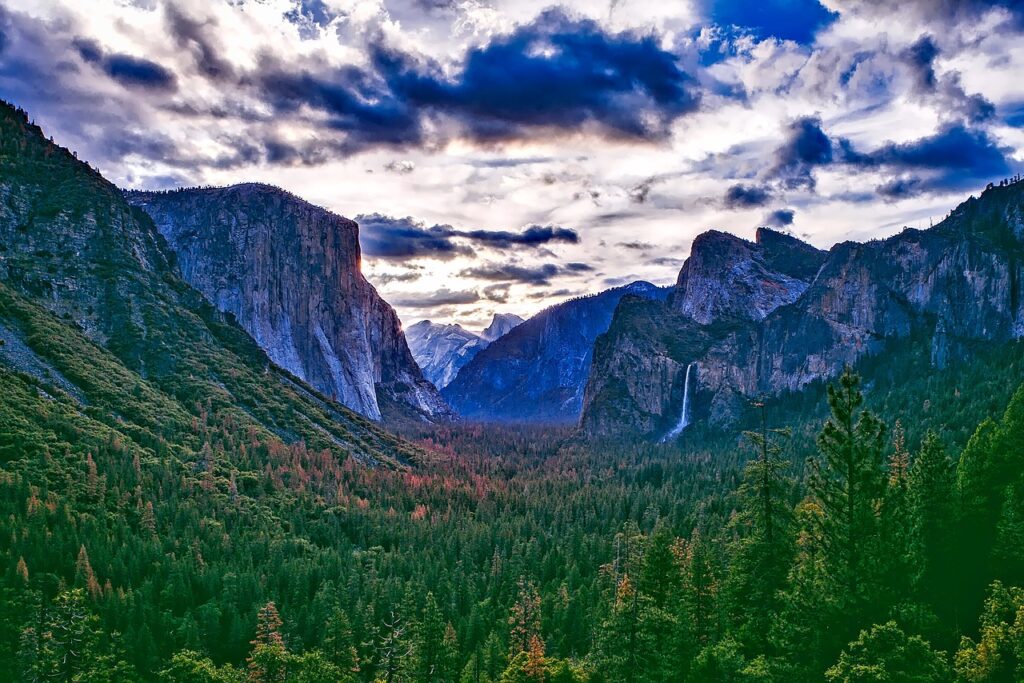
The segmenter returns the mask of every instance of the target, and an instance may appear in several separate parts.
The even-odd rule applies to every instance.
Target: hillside
[[[67,397],[80,397],[91,410],[91,417],[125,430],[144,429],[170,438],[180,429],[187,431],[192,419],[207,416],[231,420],[238,429],[289,443],[303,441],[312,449],[330,449],[340,461],[351,455],[364,460],[397,463],[415,452],[360,416],[336,404],[271,363],[250,337],[180,279],[174,256],[146,216],[125,203],[120,191],[67,151],[52,144],[19,112],[5,104],[0,107],[0,245],[0,278],[5,304],[2,324],[12,352],[3,355],[9,371],[27,373],[28,377],[64,377]],[[137,385],[141,391],[158,393],[168,410],[155,410],[150,399],[134,401],[127,398]],[[136,424],[128,417],[137,402],[141,414],[165,415],[164,421],[146,420]],[[86,360],[99,353],[103,360]],[[50,368],[49,376],[37,369]]]
[[[998,346],[1024,336],[1024,182],[990,187],[981,197],[968,199],[931,230],[906,230],[885,240],[839,243],[826,254],[770,231],[759,231],[756,245],[719,232],[699,236],[666,305],[623,302],[607,334],[598,340],[580,428],[591,436],[623,435],[655,439],[668,432],[680,416],[686,367],[695,364],[694,411],[711,426],[732,427],[750,399],[783,395],[837,376],[844,368],[911,343],[930,357],[933,369],[968,362],[981,346]],[[765,250],[782,247],[791,252],[786,258],[770,258]]]
[[[583,391],[590,368],[595,338],[607,330],[616,306],[627,295],[643,299],[657,299],[667,297],[667,291],[645,282],[637,282],[593,295],[571,300],[548,308],[519,325],[478,354],[460,370],[455,380],[441,392],[460,416],[474,420],[505,422],[564,423],[577,421],[583,401]]]
[[[147,213],[175,255],[181,277],[221,311],[230,314],[267,354],[273,362],[340,403],[373,420],[447,420],[452,414],[433,386],[423,378],[408,349],[397,315],[363,276],[357,224],[272,186],[249,183],[222,188],[199,188],[160,192],[127,192],[127,201]]]

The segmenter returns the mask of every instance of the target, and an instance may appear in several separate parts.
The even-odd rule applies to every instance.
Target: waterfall
[[[678,422],[672,429],[662,440],[662,442],[667,442],[677,437],[690,425],[691,378],[696,362],[690,362],[687,367],[684,382],[684,391],[681,414]]]

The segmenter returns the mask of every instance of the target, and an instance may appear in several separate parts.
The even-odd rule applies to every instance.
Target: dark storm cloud
[[[702,0],[699,4],[705,14],[713,23],[723,26],[735,26],[760,38],[773,37],[805,44],[813,42],[816,33],[837,19],[838,14],[829,10],[817,0],[760,0],[753,2],[746,0]]]
[[[159,90],[173,91],[177,89],[177,80],[172,72],[161,65],[147,59],[121,53],[107,53],[93,40],[78,38],[72,42],[83,61],[96,66],[106,73],[109,77],[127,87],[138,87]]]
[[[613,137],[652,139],[664,137],[672,120],[697,109],[701,97],[696,81],[684,71],[676,56],[662,49],[655,36],[629,32],[609,34],[592,20],[571,18],[555,8],[542,13],[534,21],[483,46],[471,49],[454,79],[446,78],[435,64],[414,62],[409,56],[378,45],[373,52],[375,66],[396,96],[415,106],[440,112],[460,123],[464,133],[478,140],[514,139],[530,128],[573,130],[590,123]]]
[[[394,97],[372,76],[354,67],[342,69],[328,79],[306,71],[294,72],[283,65],[264,65],[264,69],[258,76],[263,97],[274,110],[282,114],[296,114],[304,105],[319,110],[327,115],[326,129],[330,132],[344,134],[344,141],[337,146],[341,154],[354,153],[373,146],[394,146],[413,145],[423,141],[422,119],[408,104]]]
[[[474,290],[465,290],[453,291],[443,288],[432,292],[399,294],[389,297],[389,302],[394,306],[406,308],[431,308],[439,306],[465,305],[481,301],[479,293]]]
[[[970,123],[984,122],[995,115],[995,106],[982,95],[965,93],[959,72],[953,71],[947,73],[940,79],[936,72],[935,61],[941,52],[931,35],[924,35],[902,53],[902,58],[909,68],[914,82],[914,90],[918,95],[934,98],[946,114],[958,114]]]
[[[916,176],[907,176],[890,179],[875,188],[876,193],[888,201],[894,201],[905,198],[916,196],[926,191],[926,188],[921,178]]]
[[[779,209],[769,213],[765,218],[764,223],[766,226],[777,227],[786,227],[793,224],[795,217],[795,211],[792,209]]]
[[[521,232],[517,233],[505,231],[485,231],[481,230],[467,231],[457,231],[452,234],[467,238],[475,242],[502,249],[515,245],[530,246],[536,246],[556,242],[575,244],[579,243],[580,239],[579,235],[575,230],[549,225],[544,226],[536,225],[531,225]]]
[[[213,80],[219,80],[231,77],[234,72],[232,65],[220,55],[214,40],[209,34],[219,27],[212,20],[204,22],[189,17],[171,4],[166,4],[165,15],[168,28],[178,46],[191,52],[200,73]]]
[[[402,146],[423,143],[425,119],[439,119],[454,126],[453,134],[485,142],[507,140],[546,130],[575,132],[587,125],[611,137],[645,140],[663,139],[674,120],[697,109],[701,98],[698,83],[684,70],[675,55],[660,48],[656,36],[627,32],[612,35],[590,20],[570,18],[561,10],[549,10],[515,31],[467,52],[459,69],[450,75],[434,61],[419,58],[378,42],[368,48],[373,69],[345,68],[329,73],[297,72],[279,64],[266,63],[257,76],[267,102],[278,112],[293,112],[303,105],[326,112],[330,128],[349,136],[347,151],[378,145]]]
[[[536,286],[548,286],[555,277],[571,274],[594,271],[594,267],[584,263],[568,263],[563,266],[549,263],[533,266],[524,266],[517,263],[502,263],[489,262],[461,270],[459,276],[506,283],[521,283]]]
[[[401,261],[424,257],[445,260],[461,255],[466,256],[474,256],[474,251],[468,246],[459,244],[452,239],[452,226],[442,225],[427,226],[411,217],[395,218],[378,214],[358,215],[356,220],[360,227],[360,243],[364,255],[388,260]]]
[[[723,205],[728,209],[746,209],[760,207],[766,205],[772,198],[771,190],[767,186],[735,184],[728,188],[723,198]]]
[[[552,278],[556,277],[562,270],[556,265],[550,263],[537,266],[524,266],[512,263],[501,264],[491,262],[465,269],[458,274],[462,277],[469,277],[484,280],[523,283],[538,286],[550,285]]]
[[[396,282],[411,282],[419,280],[422,276],[421,272],[408,271],[395,274],[389,273],[385,273],[374,275],[369,278],[375,283],[384,286]]]
[[[904,51],[903,56],[910,67],[915,78],[915,87],[922,92],[933,92],[937,86],[937,78],[934,66],[934,62],[939,53],[939,49],[930,35],[925,35]]]
[[[643,251],[651,249],[655,247],[653,243],[637,241],[630,241],[626,242],[622,242],[616,243],[620,246],[627,249]]]
[[[574,230],[557,226],[546,226],[532,225],[520,232],[475,230],[460,230],[448,225],[438,225],[428,226],[410,217],[394,218],[379,214],[360,215],[356,219],[360,226],[360,240],[363,251],[366,255],[384,259],[399,261],[424,257],[446,260],[459,255],[470,256],[475,255],[474,249],[463,241],[479,246],[499,250],[521,247],[534,248],[557,242],[575,244],[580,241],[578,233]]]
[[[498,303],[507,303],[509,296],[510,285],[505,283],[486,286],[483,288],[482,293],[485,299]]]
[[[933,135],[904,143],[888,143],[869,153],[862,154],[851,151],[846,155],[854,165],[886,167],[902,171],[935,171],[939,174],[926,181],[921,185],[935,189],[951,189],[971,186],[983,181],[997,179],[1010,173],[1011,164],[1008,158],[1008,151],[1001,147],[984,130],[968,128],[961,124],[946,125]]]
[[[804,187],[813,190],[816,184],[813,174],[814,167],[827,165],[833,161],[833,142],[822,128],[821,118],[814,116],[804,116],[789,123],[786,130],[784,143],[776,150],[770,175],[782,181],[784,185],[790,188]]]
[[[1010,159],[1011,150],[1000,146],[985,129],[958,122],[944,123],[935,134],[903,143],[890,142],[870,151],[857,150],[850,141],[842,138],[831,138],[823,129],[819,118],[805,117],[790,123],[786,141],[775,152],[775,162],[768,175],[790,189],[802,187],[811,190],[815,188],[814,168],[832,165],[878,169],[894,175],[877,189],[884,197],[895,198],[931,191],[968,189],[986,181],[996,180],[1010,174],[1014,166]]]
[[[131,119],[136,129],[143,128],[153,107],[178,115],[247,125],[246,155],[231,155],[241,163],[250,158],[278,165],[318,164],[373,148],[432,147],[459,137],[483,143],[585,131],[610,138],[649,141],[664,139],[673,121],[699,108],[703,86],[685,70],[678,55],[662,48],[656,34],[608,31],[595,21],[573,17],[560,10],[547,10],[530,22],[468,50],[451,66],[386,45],[382,35],[370,35],[365,66],[330,67],[318,56],[275,55],[272,49],[259,52],[256,66],[245,68],[226,59],[218,35],[233,28],[220,25],[213,19],[165,2],[162,11],[168,41],[180,50],[182,75],[146,56],[114,52],[86,36],[75,37],[77,28],[69,17],[53,23],[16,12],[21,33],[36,40],[14,39],[7,18],[0,20],[0,42],[8,78],[16,82],[3,93],[59,122],[67,130],[94,128],[118,130],[107,121]],[[87,75],[104,75],[137,92],[179,93],[179,78],[192,69],[222,92],[222,100],[142,98],[132,102],[101,102]],[[322,28],[337,17],[320,0],[298,0],[287,18],[294,23]],[[179,141],[180,149],[171,158],[193,156],[196,173],[209,165],[189,141]],[[275,123],[298,120],[302,134],[282,138]],[[116,160],[97,143],[88,150],[96,161]],[[533,163],[538,160],[496,160],[492,164]],[[215,160],[217,169],[230,166],[227,158]],[[59,69],[82,72],[57,78]],[[166,156],[145,158],[166,163]],[[18,55],[9,56],[13,41]]]
[[[910,13],[934,23],[949,24],[956,22],[969,22],[996,8],[1009,12],[1012,27],[1024,29],[1024,4],[1019,0],[903,0],[899,4],[900,12]],[[836,3],[841,13],[852,12],[891,19],[893,15],[893,0],[841,0]]]

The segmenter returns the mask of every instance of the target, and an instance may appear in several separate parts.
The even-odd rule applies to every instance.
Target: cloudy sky
[[[845,239],[867,239],[938,220],[967,195],[1024,168],[1024,0],[564,0],[247,0],[0,0],[0,97],[27,109],[49,134],[124,187],[158,188],[255,180],[273,183],[361,223],[364,272],[408,323],[424,318],[482,326],[494,311],[530,314],[556,301],[640,279],[672,283],[695,235],[712,227],[750,238],[758,225],[775,225],[824,248]]]

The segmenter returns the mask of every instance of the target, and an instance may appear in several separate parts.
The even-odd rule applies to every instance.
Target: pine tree
[[[407,661],[413,653],[413,648],[409,641],[408,629],[406,624],[399,614],[392,611],[387,619],[383,620],[377,651],[377,658],[380,677],[385,683],[394,683],[399,680],[400,673],[405,669]]]
[[[445,644],[446,626],[433,594],[428,592],[421,618],[417,624],[413,645],[413,670],[412,679],[418,683],[431,683],[449,680],[452,674],[447,649]]]
[[[842,635],[852,636],[859,625],[869,621],[867,613],[879,607],[871,599],[877,594],[879,533],[878,506],[884,494],[886,482],[883,454],[884,425],[873,413],[862,409],[864,401],[858,377],[848,370],[839,378],[839,384],[828,386],[828,402],[832,414],[818,436],[817,443],[822,457],[811,461],[810,491],[822,508],[820,535],[826,555],[826,566],[832,589],[840,602],[837,631],[853,631]]]
[[[952,561],[953,545],[951,532],[954,528],[955,515],[953,497],[954,491],[953,468],[937,435],[930,431],[925,435],[910,472],[909,495],[914,538],[919,548],[917,574],[917,593],[934,612],[948,622],[953,612],[952,598],[955,584]]]
[[[893,429],[892,438],[893,450],[888,460],[886,484],[879,511],[879,530],[878,547],[874,554],[879,564],[879,577],[884,593],[873,597],[876,601],[891,604],[902,602],[906,605],[918,583],[918,575],[921,565],[921,548],[915,528],[910,487],[910,457],[905,444],[905,436],[901,424],[897,421]]]
[[[770,641],[774,649],[782,655],[772,662],[780,680],[810,681],[820,677],[827,665],[833,661],[833,650],[843,643],[832,634],[834,616],[838,613],[839,596],[832,590],[828,576],[826,551],[821,535],[823,511],[819,502],[810,498],[797,505],[795,519],[797,530],[795,560],[787,578],[787,587],[782,599],[780,617],[771,628]]]
[[[698,648],[706,646],[716,641],[720,625],[719,614],[719,584],[717,567],[709,545],[696,531],[683,551],[684,579],[684,610],[689,622],[689,632]]]
[[[928,642],[916,635],[907,636],[893,620],[861,632],[858,639],[849,644],[835,665],[827,670],[825,677],[829,682],[880,681],[905,681],[917,683],[945,683],[951,679],[944,653],[933,650]]]
[[[655,607],[666,608],[670,601],[678,597],[682,581],[681,571],[678,559],[673,550],[676,539],[666,523],[659,521],[655,527],[644,553],[638,585],[639,591],[651,600]]]
[[[323,640],[323,650],[326,657],[342,671],[354,673],[359,672],[359,661],[352,630],[347,613],[340,607],[335,607],[325,626],[325,632]]]
[[[255,638],[251,641],[253,647],[248,660],[248,680],[252,683],[275,683],[286,680],[288,669],[288,654],[280,632],[282,621],[277,611],[275,603],[272,601],[267,603],[258,612]]]
[[[529,680],[538,683],[544,683],[545,679],[545,670],[547,662],[545,655],[545,648],[543,640],[536,634],[530,637],[529,647],[527,651],[527,658],[524,670]]]
[[[978,642],[964,636],[954,660],[959,681],[974,683],[1008,683],[1024,680],[1024,589],[1005,586],[996,580],[991,586],[980,620]]]
[[[78,588],[62,592],[55,597],[48,613],[40,651],[41,670],[51,679],[68,682],[78,679],[87,671],[89,658],[95,656],[99,619],[88,610],[84,590]]]
[[[736,537],[729,547],[730,562],[724,588],[731,623],[740,642],[750,648],[763,647],[768,641],[769,628],[780,609],[780,598],[795,553],[792,509],[786,500],[791,484],[784,474],[789,463],[780,457],[782,449],[778,439],[790,437],[789,429],[768,430],[764,404],[761,403],[762,427],[761,432],[749,432],[745,434],[758,455],[745,468],[743,481],[738,491],[739,507],[729,524]]]
[[[521,577],[519,582],[517,599],[510,611],[508,622],[510,627],[509,636],[509,652],[511,656],[529,650],[531,637],[540,635],[541,625],[541,600],[536,588],[532,583]]]

